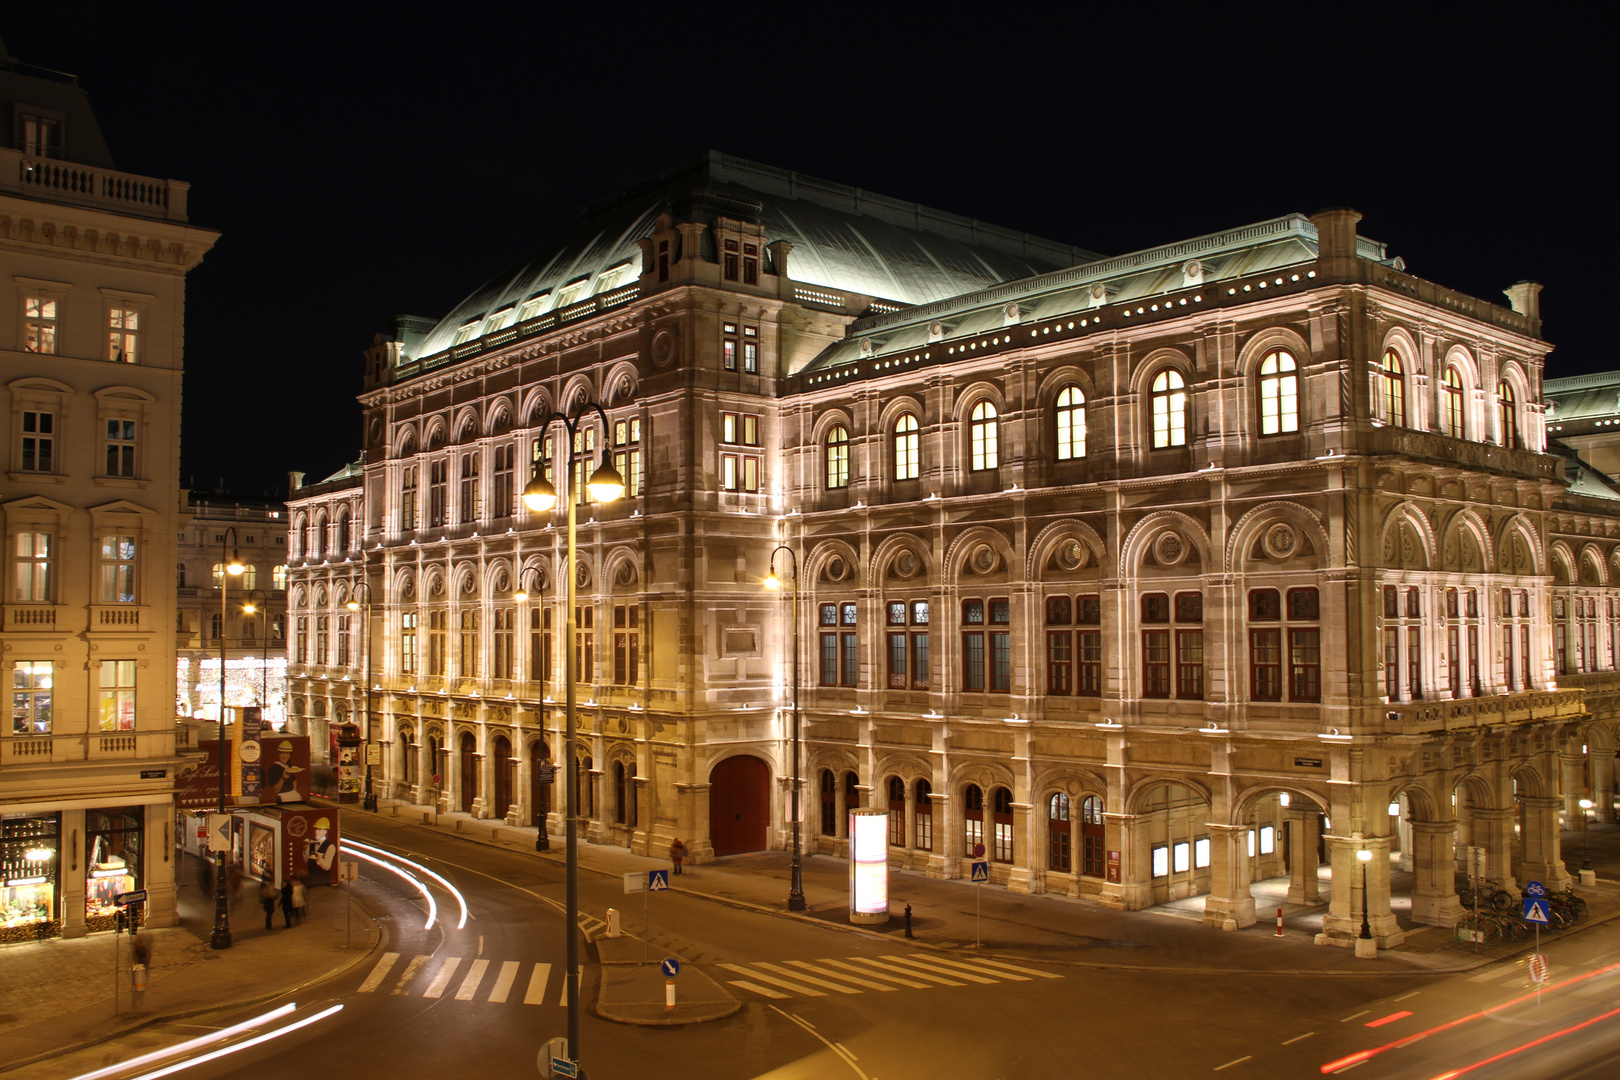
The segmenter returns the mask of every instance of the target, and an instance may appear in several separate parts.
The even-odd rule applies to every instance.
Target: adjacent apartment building
[[[1449,924],[1460,911],[1454,880],[1471,850],[1492,878],[1566,883],[1559,828],[1580,821],[1578,799],[1612,800],[1616,713],[1609,706],[1620,639],[1620,493],[1606,481],[1578,485],[1547,441],[1538,285],[1521,281],[1497,304],[1416,277],[1347,210],[1292,215],[1111,257],[714,152],[588,209],[578,233],[486,282],[443,318],[395,320],[367,352],[363,457],[289,501],[292,725],[323,740],[335,719],[362,721],[364,679],[348,604],[364,584],[376,647],[371,724],[382,794],[560,832],[561,790],[543,783],[550,765],[577,771],[588,837],[656,855],[681,836],[699,859],[788,845],[794,707],[802,711],[804,834],[812,853],[847,855],[847,810],[887,808],[892,865],[952,879],[987,861],[993,885],[1132,908],[1201,895],[1207,925],[1232,929],[1255,922],[1254,882],[1284,878],[1293,901],[1323,906],[1322,943],[1348,945],[1359,935],[1365,883],[1372,935],[1385,948],[1403,940],[1390,904],[1397,880],[1419,922]],[[577,503],[579,528],[571,561],[561,514],[529,512],[519,494],[537,476]],[[580,743],[563,759],[564,650],[575,651]],[[591,505],[583,485],[604,460],[624,474],[626,498]],[[773,562],[786,590],[763,587]]]
[[[179,767],[174,709],[177,535],[183,515],[178,482],[185,276],[211,248],[218,234],[187,224],[185,183],[118,172],[83,90],[73,76],[29,66],[0,49],[0,379],[8,467],[0,481],[6,562],[0,658],[14,713],[0,736],[0,938],[111,930],[116,893],[145,889],[149,924],[175,922],[173,791]]]

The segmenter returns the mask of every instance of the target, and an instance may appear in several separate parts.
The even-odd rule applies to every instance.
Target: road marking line
[[[929,983],[915,981],[896,974],[880,973],[842,961],[834,959],[828,959],[820,962],[828,965],[853,971],[857,971],[873,978],[888,980],[912,988],[932,988]]]
[[[1046,979],[1061,979],[1063,976],[1000,961],[975,957],[972,962],[978,965],[994,968],[1003,968]]]
[[[919,960],[904,956],[892,956],[887,958],[908,968],[913,968],[926,971],[935,971],[982,984],[995,984],[999,980],[974,974],[970,974],[948,968],[937,967],[927,961]]]
[[[745,980],[730,980],[729,984],[743,988],[774,999],[787,999],[790,995],[766,988]]]
[[[958,968],[981,975],[994,976],[1000,980],[1021,981],[1031,981],[1028,977],[999,971],[965,962],[938,956],[931,956],[930,959],[935,963],[945,965],[949,968]]]
[[[1423,991],[1420,990],[1414,990],[1391,1000],[1397,1003],[1418,995]]]
[[[874,1080],[857,1065],[855,1056],[840,1044],[836,1044],[828,1040],[807,1023],[795,1016],[784,1011],[776,1006],[768,1006],[807,1030],[832,1050],[840,1055],[861,1080]]]
[[[392,995],[404,995],[408,989],[408,985],[415,975],[417,971],[431,956],[423,954],[418,954],[408,963],[400,978],[399,984],[392,991]]]
[[[1350,1016],[1344,1018],[1339,1022],[1344,1023],[1368,1014],[1372,1011],[1370,1010],[1363,1010]]]
[[[766,975],[743,966],[721,962],[718,966],[745,976],[749,976],[796,993],[800,993],[810,996],[827,996],[824,992],[794,983],[774,976]]]
[[[789,970],[771,963],[761,962],[755,962],[754,966],[769,971],[784,975],[845,994],[858,994],[863,991],[846,985]]]
[[[852,975],[837,973],[828,973],[824,969],[816,967],[809,962],[796,960],[788,960],[786,964],[812,971],[819,971],[825,974],[829,974],[833,977],[871,989],[890,992],[897,990],[897,987],[878,983]]]
[[[883,957],[859,957],[849,958],[853,961],[900,971],[907,975],[928,980],[935,983],[952,986],[962,986],[967,984],[958,982],[940,975],[929,974],[908,966],[895,966],[893,957],[885,956]]]
[[[833,1046],[839,1051],[845,1054],[851,1062],[858,1060],[858,1057],[844,1047],[842,1043],[834,1043]]]
[[[1475,975],[1468,977],[1466,981],[1473,983],[1484,983],[1521,973],[1521,969],[1514,965],[1507,965],[1502,967],[1490,969]]]
[[[545,991],[549,979],[550,963],[536,963],[533,968],[524,998],[524,1005],[532,1005],[543,1004]]]
[[[1413,1015],[1412,1011],[1400,1011],[1376,1020],[1368,1022],[1364,1025],[1370,1028],[1379,1027],[1406,1017]]]
[[[365,993],[375,991],[385,978],[399,958],[400,954],[390,952],[384,954],[380,959],[366,979],[360,986],[358,992]]]
[[[487,1000],[492,1003],[504,1003],[507,999],[516,976],[521,966],[519,962],[513,961],[505,961],[502,965],[489,997]]]
[[[472,1000],[489,964],[487,959],[480,958],[473,961],[455,996],[455,1000],[466,1001]]]
[[[461,960],[461,957],[448,957],[424,992],[422,996],[426,998],[439,998],[453,976]]]
[[[1212,1071],[1221,1071],[1235,1065],[1252,1059],[1252,1055],[1247,1055],[1217,1067]]]
[[[484,936],[480,934],[478,938],[478,944],[477,955],[482,957],[484,949]]]
[[[1308,1032],[1288,1040],[1284,1041],[1281,1045],[1289,1045],[1293,1043],[1301,1041],[1306,1038],[1312,1037],[1316,1032]]]
[[[563,972],[563,978],[560,987],[559,995],[557,1005],[564,1008],[568,1006],[569,979],[566,967]]]

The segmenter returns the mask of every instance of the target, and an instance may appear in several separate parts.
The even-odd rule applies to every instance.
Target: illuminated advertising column
[[[849,834],[851,856],[850,921],[856,924],[882,924],[888,921],[887,875],[888,871],[887,852],[888,813],[885,809],[860,808],[849,811]]]

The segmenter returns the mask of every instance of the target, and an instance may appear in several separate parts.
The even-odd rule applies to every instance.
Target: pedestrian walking
[[[240,869],[233,864],[228,868],[226,877],[227,891],[229,898],[229,907],[234,911],[241,893],[243,884],[243,875]]]
[[[683,860],[687,857],[688,852],[683,840],[677,838],[670,844],[669,852],[673,865],[673,874],[682,875]]]
[[[279,895],[270,877],[266,876],[262,880],[259,892],[261,906],[265,914],[266,923],[265,928],[268,932],[273,929],[273,916],[275,912]]]
[[[290,928],[293,924],[294,903],[293,894],[293,888],[291,880],[286,880],[280,890],[280,905],[284,918],[284,928]]]
[[[294,879],[292,886],[292,899],[294,912],[297,922],[301,923],[306,918],[307,896],[307,889],[304,878],[301,876]]]

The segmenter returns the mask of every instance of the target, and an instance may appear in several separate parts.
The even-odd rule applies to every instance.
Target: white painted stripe
[[[1247,1055],[1217,1067],[1212,1071],[1221,1071],[1230,1067],[1252,1059],[1252,1055]]]
[[[1047,979],[1060,979],[1065,976],[1008,963],[1001,961],[975,957],[971,962],[984,967],[1005,969]]]
[[[548,982],[551,965],[547,963],[536,963],[533,968],[524,999],[525,1005],[543,1004],[545,990]]]
[[[1404,1001],[1421,993],[1421,990],[1415,990],[1392,999],[1393,1002],[1399,1002]]]
[[[975,964],[947,958],[930,953],[929,958],[932,962],[946,966],[947,970],[951,968],[959,968],[979,975],[992,976],[1001,980],[1018,981],[1031,981],[1028,977],[1008,972],[1004,972]]]
[[[440,998],[449,983],[461,961],[461,957],[448,957],[424,992],[422,996],[426,998]]]
[[[418,953],[408,964],[401,976],[399,983],[392,991],[392,995],[404,995],[408,989],[408,985],[418,970],[431,956]]]
[[[489,997],[488,1001],[492,1003],[504,1003],[507,999],[512,985],[521,966],[519,962],[511,961],[505,961],[502,965]]]
[[[942,974],[947,974],[953,977],[966,979],[981,984],[995,984],[998,980],[943,967],[937,966],[931,962],[904,956],[891,956],[886,958],[896,963],[904,965],[909,968]]]
[[[807,996],[827,996],[822,991],[803,986],[777,977],[763,974],[743,966],[726,963],[716,965],[741,975],[748,976],[773,985],[779,986],[792,992],[803,994]]]
[[[789,976],[811,984],[847,994],[858,994],[862,991],[843,984],[792,971],[774,964],[762,962],[756,962],[753,966],[782,975]]]
[[[861,967],[842,961],[834,959],[829,959],[821,962],[832,966],[860,972],[864,975],[897,983],[912,988],[932,989],[931,985],[927,983],[914,981],[899,975],[873,971],[866,967]]]
[[[364,993],[374,992],[383,981],[399,958],[399,954],[390,952],[383,955],[363,983],[359,986],[359,992]]]
[[[784,962],[790,965],[810,971],[817,971],[823,974],[871,989],[882,991],[895,991],[897,987],[886,985],[855,976],[838,972],[828,972],[823,968],[819,968],[806,961],[790,960]],[[823,961],[823,963],[837,963],[834,961]]]
[[[774,991],[745,980],[730,980],[729,984],[743,988],[773,999],[787,999],[789,995]]]
[[[854,957],[849,959],[855,962],[883,968],[893,971],[901,971],[910,976],[927,980],[934,983],[952,986],[962,986],[967,984],[938,975],[925,973],[909,966],[895,964],[892,957]]]
[[[1339,1022],[1346,1023],[1362,1016],[1369,1014],[1372,1010],[1363,1010],[1357,1013],[1344,1018]]]
[[[1285,1041],[1280,1045],[1290,1045],[1315,1035],[1315,1032],[1308,1032]]]
[[[455,996],[455,1000],[466,1001],[472,1000],[489,964],[489,960],[480,958],[473,961]]]

